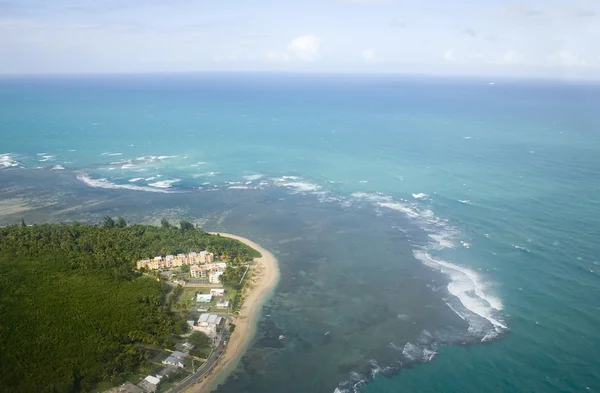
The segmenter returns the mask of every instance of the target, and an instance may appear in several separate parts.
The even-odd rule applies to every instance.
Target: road
[[[169,391],[169,393],[176,393],[184,391],[188,387],[193,384],[205,375],[212,367],[216,362],[222,353],[223,349],[224,343],[229,335],[229,321],[223,329],[219,343],[217,347],[208,358],[206,362],[193,374],[185,380],[180,384]]]

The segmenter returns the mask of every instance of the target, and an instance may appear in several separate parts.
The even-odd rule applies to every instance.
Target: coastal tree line
[[[151,369],[148,352],[143,345],[171,345],[171,336],[185,330],[185,320],[170,309],[171,303],[181,289],[176,287],[170,297],[168,284],[134,270],[135,262],[141,258],[207,249],[212,252],[239,261],[246,261],[257,255],[256,251],[236,240],[209,234],[192,226],[170,226],[127,225],[126,220],[106,220],[100,225],[65,224],[17,225],[0,228],[0,391],[23,392],[69,392],[90,391],[97,381],[120,377],[137,370]]]

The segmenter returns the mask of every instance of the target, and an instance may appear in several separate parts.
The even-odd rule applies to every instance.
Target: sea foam
[[[0,154],[0,168],[4,168],[15,167],[19,166],[21,164],[17,161],[16,161],[11,153],[2,153],[4,154]]]
[[[124,184],[126,185],[113,183],[104,178],[98,179],[94,179],[90,177],[90,176],[83,172],[79,172],[76,176],[78,180],[79,180],[91,187],[97,188],[116,189],[124,189],[138,191],[154,192],[165,193],[172,193],[172,191],[157,188]]]
[[[460,300],[461,304],[472,313],[488,321],[498,335],[509,328],[495,315],[503,308],[502,302],[496,297],[486,292],[486,284],[477,273],[465,267],[442,260],[433,257],[424,250],[415,250],[412,255],[427,266],[440,271],[448,276],[451,280],[447,287],[449,292]],[[467,321],[476,332],[484,335],[483,339],[490,339],[490,331],[474,320],[472,315],[467,315],[451,307],[460,316]]]

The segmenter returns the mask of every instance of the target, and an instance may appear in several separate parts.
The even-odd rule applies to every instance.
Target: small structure
[[[206,312],[210,310],[210,306],[198,306],[197,309],[198,312]]]
[[[201,293],[197,294],[196,299],[197,302],[206,303],[210,303],[212,300],[212,295],[210,294],[199,294]]]
[[[216,307],[219,308],[226,309],[224,308],[229,308],[230,302],[229,300],[223,299],[219,299],[217,302]]]
[[[210,290],[210,294],[213,296],[224,296],[225,292],[225,289],[221,288],[213,288]]]
[[[154,393],[156,391],[157,387],[160,382],[160,378],[149,375],[137,385],[141,388],[146,392],[150,393]]]
[[[162,361],[163,364],[170,365],[183,368],[184,366],[184,360],[188,355],[182,352],[178,351],[173,351],[169,357]]]

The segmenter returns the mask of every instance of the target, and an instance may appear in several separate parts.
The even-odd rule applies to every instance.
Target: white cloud
[[[456,61],[457,59],[457,58],[455,54],[454,49],[449,49],[444,53],[444,57],[446,61]]]
[[[296,59],[306,61],[313,61],[317,59],[319,55],[320,49],[320,45],[321,41],[319,37],[312,35],[304,35],[293,39],[289,45],[288,44],[288,49]]]
[[[368,62],[373,62],[377,60],[377,55],[375,50],[373,49],[367,49],[363,51],[361,55],[364,60]]]
[[[501,59],[501,63],[508,64],[517,64],[522,61],[522,59],[520,55],[514,50],[507,50],[503,55]]]
[[[563,50],[550,57],[550,62],[556,64],[566,66],[584,66],[588,64],[584,59],[577,55],[566,50]]]
[[[312,35],[303,35],[292,40],[284,51],[269,51],[266,55],[266,60],[271,61],[287,62],[295,60],[309,62],[317,60],[320,54],[321,39],[319,37]]]

